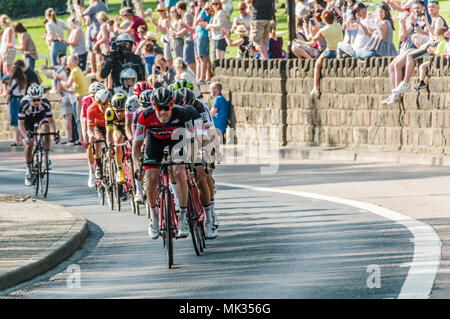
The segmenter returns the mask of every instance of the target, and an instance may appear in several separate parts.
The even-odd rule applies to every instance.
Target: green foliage
[[[67,0],[10,0],[0,0],[0,14],[7,14],[11,18],[42,15],[44,14],[46,8],[52,7],[56,10],[57,9],[65,9]]]

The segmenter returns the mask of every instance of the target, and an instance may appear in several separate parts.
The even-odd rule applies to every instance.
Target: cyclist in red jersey
[[[89,87],[89,94],[81,99],[82,110],[81,119],[81,125],[83,137],[83,147],[86,148],[86,156],[88,160],[89,172],[88,185],[89,189],[95,187],[94,166],[95,159],[91,147],[88,147],[89,143],[88,142],[87,117],[87,110],[90,105],[94,102],[94,94],[100,90],[105,88],[103,83],[97,82],[92,82]]]
[[[91,146],[95,145],[95,140],[105,140],[106,136],[106,127],[105,112],[109,105],[111,100],[112,96],[109,90],[104,89],[97,92],[94,97],[95,102],[90,105],[87,110],[87,123],[89,143]],[[101,148],[96,146],[94,156],[97,163],[97,167],[95,173],[95,177],[98,179],[102,178]]]

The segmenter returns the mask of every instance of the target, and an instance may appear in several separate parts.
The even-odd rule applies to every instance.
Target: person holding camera
[[[151,83],[154,89],[161,87],[166,87],[175,81],[175,73],[174,69],[169,67],[167,61],[161,54],[155,57],[155,62],[152,68]]]
[[[111,47],[110,54],[106,57],[106,61],[100,71],[100,77],[105,80],[110,74],[112,75],[113,87],[120,87],[121,83],[120,74],[123,69],[130,68],[137,72],[137,81],[141,81],[145,80],[145,69],[141,57],[140,57],[132,52],[134,41],[132,37],[126,33],[118,36],[116,41],[111,43]]]

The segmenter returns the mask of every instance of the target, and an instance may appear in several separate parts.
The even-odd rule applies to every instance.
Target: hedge
[[[67,0],[0,0],[0,14],[7,14],[11,18],[26,17],[39,16],[44,15],[45,10],[50,7],[51,7],[57,10],[65,9]]]

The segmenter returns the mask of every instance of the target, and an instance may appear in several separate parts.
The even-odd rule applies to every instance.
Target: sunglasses
[[[43,99],[39,98],[37,99],[32,99],[32,102],[39,102]]]
[[[109,104],[109,102],[104,102],[106,103],[99,103],[100,106],[105,107],[103,106],[108,106]]]
[[[241,11],[245,10],[245,8],[239,8],[239,11]]]
[[[212,3],[213,7],[214,6],[220,5],[220,3]]]
[[[164,106],[155,106],[155,108],[158,112],[165,111],[167,112],[171,110],[172,109],[172,105],[166,105]]]

